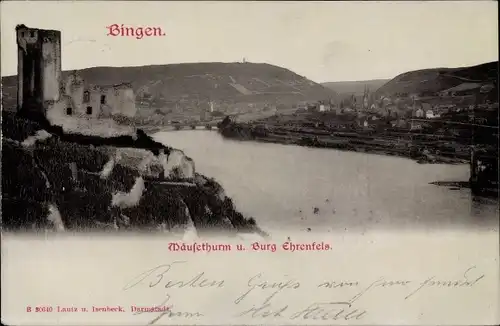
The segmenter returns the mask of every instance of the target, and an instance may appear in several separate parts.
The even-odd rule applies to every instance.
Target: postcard
[[[402,2],[199,1],[3,1],[1,5],[2,138],[1,317],[4,325],[499,325],[500,318],[498,162],[498,3],[491,1]]]

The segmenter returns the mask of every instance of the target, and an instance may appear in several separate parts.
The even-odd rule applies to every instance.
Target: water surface
[[[466,181],[469,177],[469,165],[421,164],[404,158],[325,149],[224,139],[216,131],[200,130],[161,132],[154,135],[155,139],[167,145],[184,150],[196,162],[196,170],[219,181],[242,213],[255,217],[259,225],[268,229],[282,229],[313,231],[359,231],[366,232],[378,229],[425,230],[448,230],[452,228],[493,229],[498,230],[498,203],[493,200],[473,198],[468,189],[455,190],[429,184],[434,181]]]

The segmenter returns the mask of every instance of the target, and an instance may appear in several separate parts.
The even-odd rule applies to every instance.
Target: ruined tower
[[[30,28],[24,25],[17,25],[16,31],[18,50],[18,73],[17,108],[20,113],[33,117],[42,115],[45,116],[47,108],[50,104],[58,101],[60,97],[61,73],[61,32],[54,30],[47,30]]]

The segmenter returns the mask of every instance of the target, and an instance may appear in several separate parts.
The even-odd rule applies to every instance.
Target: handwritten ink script
[[[452,280],[433,275],[419,279],[393,279],[383,276],[375,276],[372,281],[349,279],[310,279],[281,274],[275,271],[261,272],[257,269],[249,268],[247,274],[238,270],[238,275],[230,278],[222,278],[213,271],[204,271],[186,261],[174,261],[153,267],[131,278],[122,290],[154,296],[158,294],[160,306],[170,304],[172,308],[155,315],[148,323],[153,324],[164,318],[198,319],[209,315],[220,313],[209,310],[202,311],[205,307],[185,298],[207,296],[228,302],[218,304],[224,306],[224,310],[233,319],[255,320],[257,323],[272,319],[297,321],[302,320],[313,322],[336,322],[355,321],[366,318],[371,312],[367,305],[368,297],[373,298],[390,292],[392,300],[398,304],[409,304],[419,296],[432,296],[437,293],[431,291],[451,291],[476,287],[486,276],[475,265],[458,272],[457,277]],[[460,291],[458,295],[467,295],[467,292]],[[446,296],[457,295],[452,292]],[[178,299],[184,303],[177,304]]]

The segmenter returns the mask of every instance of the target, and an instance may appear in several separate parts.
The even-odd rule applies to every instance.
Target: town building
[[[385,109],[384,116],[388,117],[397,118],[404,115],[403,110],[401,110],[398,106],[393,104],[390,104],[386,106],[385,105]]]
[[[429,110],[431,110],[435,111],[435,110],[431,104],[429,103],[423,102],[421,105],[421,106],[425,113],[426,112]]]
[[[393,103],[392,99],[389,97],[383,96],[381,99],[381,103],[383,107],[384,107]]]
[[[319,106],[319,112],[328,112],[332,110],[332,108],[331,104],[327,103],[320,103]]]
[[[423,118],[424,116],[424,110],[420,107],[418,107],[414,112],[414,117],[419,118]]]
[[[430,109],[426,111],[425,112],[425,117],[428,119],[432,119],[441,117],[440,116],[440,114],[435,113],[434,110]]]
[[[421,130],[423,128],[422,123],[415,121],[411,121],[410,124],[410,130]]]
[[[296,106],[298,111],[300,111],[298,112],[307,111],[309,109],[308,104],[307,102],[303,101],[299,102],[298,102]]]
[[[402,119],[399,119],[391,121],[391,125],[392,127],[401,128],[408,128],[408,122],[406,120]]]

